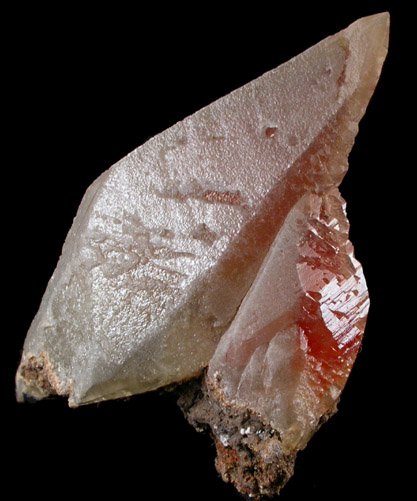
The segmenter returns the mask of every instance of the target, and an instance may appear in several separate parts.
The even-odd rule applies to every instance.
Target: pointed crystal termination
[[[359,265],[353,259],[336,189],[347,170],[347,160],[360,120],[377,83],[388,46],[389,14],[383,13],[363,19],[157,135],[106,171],[88,188],[63,247],[62,254],[27,335],[16,379],[18,401],[26,394],[39,399],[51,394],[66,395],[73,406],[140,393],[196,376],[210,364],[207,386],[225,399],[247,406],[250,411],[268,420],[273,431],[282,435],[283,454],[303,446],[321,414],[338,394],[352,365],[365,319],[366,295]],[[252,291],[262,280],[257,273],[277,258],[273,252],[289,224],[295,231],[292,242],[296,267],[292,270],[294,282],[288,306],[289,316],[301,313],[303,318],[284,326],[293,336],[286,344],[269,333],[259,340],[246,324],[242,339],[236,342],[236,322],[251,321],[239,304],[257,304]],[[263,365],[280,352],[281,346],[298,357],[306,379],[300,382],[295,374],[267,367],[264,374],[256,374],[257,359]],[[329,289],[309,283],[317,279],[309,267],[315,256],[303,256],[302,252],[325,252],[330,241],[342,250],[339,257],[327,253]],[[347,306],[334,305],[333,291],[346,301],[350,288],[358,292],[358,299]],[[263,401],[273,394],[277,405],[287,405],[289,413],[281,415]],[[308,243],[310,228],[325,232],[321,242]],[[346,346],[335,355],[326,353],[326,342]],[[275,393],[281,373],[292,388]],[[301,227],[291,226],[294,212],[300,213]],[[257,387],[267,389],[269,396],[250,395]],[[340,228],[332,227],[331,217],[338,219]],[[275,322],[272,310],[261,310]],[[306,398],[310,399],[291,404],[291,398]],[[355,318],[355,308],[360,311],[361,322]],[[320,341],[313,340],[316,326]],[[288,268],[289,264],[281,261],[279,267]],[[288,360],[292,371],[297,364]]]

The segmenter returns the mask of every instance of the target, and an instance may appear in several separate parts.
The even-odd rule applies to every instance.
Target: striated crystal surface
[[[270,341],[269,353],[255,350],[263,343],[245,327],[245,341],[234,342],[235,322],[219,348],[210,370],[221,369],[230,385],[229,396],[236,395],[265,413],[290,437],[290,424],[257,398],[250,395],[252,378],[255,387],[260,381],[249,360],[277,356],[281,348],[303,352],[302,366],[307,368],[305,386],[294,384],[282,401],[294,394],[311,395],[312,407],[302,419],[297,405],[291,409],[297,424],[289,444],[303,442],[310,424],[340,389],[351,365],[357,345],[363,326],[356,323],[354,302],[338,307],[334,293],[343,301],[356,286],[361,315],[367,310],[363,283],[346,238],[346,223],[334,188],[339,185],[347,169],[347,158],[362,117],[379,77],[388,44],[388,14],[380,14],[363,19],[157,135],[106,171],[88,188],[62,250],[62,254],[26,338],[22,359],[16,378],[18,400],[27,394],[40,399],[50,394],[67,395],[72,406],[144,392],[197,375],[206,367],[251,285],[264,280],[256,275],[272,261],[279,262],[273,251],[283,245],[282,237],[298,212],[302,222],[293,237],[293,281],[288,281],[288,311],[305,315],[294,324],[287,318],[288,338],[274,340],[273,333],[260,334]],[[331,249],[326,247],[333,237],[342,254],[322,273],[329,286],[319,285],[311,267],[320,244],[327,248],[326,260],[332,261]],[[272,369],[260,379],[274,393],[279,372]],[[230,345],[231,374],[227,374],[223,351],[227,341]],[[270,309],[261,310],[273,322],[279,317]],[[347,346],[335,355],[326,344]],[[311,228],[325,232],[323,238],[313,239]],[[235,320],[245,323],[246,315],[242,309]],[[246,302],[259,304],[252,291]],[[329,352],[331,360],[324,362],[321,351]],[[316,360],[327,368],[312,370]],[[318,390],[321,379],[326,382],[326,389]],[[318,340],[312,338],[317,322]],[[284,311],[282,303],[276,305],[277,311]],[[317,215],[319,205],[325,213]]]

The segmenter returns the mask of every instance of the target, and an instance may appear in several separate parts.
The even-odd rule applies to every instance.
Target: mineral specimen
[[[361,119],[377,83],[387,50],[389,14],[383,13],[361,19],[284,64],[204,108],[146,142],[101,175],[86,191],[37,314],[28,333],[16,379],[17,397],[21,402],[26,394],[37,399],[53,394],[68,396],[70,407],[132,395],[202,376],[195,385],[185,385],[179,404],[196,428],[210,427],[218,450],[217,466],[224,479],[233,482],[242,493],[255,497],[277,493],[290,476],[297,451],[304,447],[319,425],[332,413],[357,355],[370,305],[361,265],[354,259],[343,202],[337,188],[347,170],[347,160]]]

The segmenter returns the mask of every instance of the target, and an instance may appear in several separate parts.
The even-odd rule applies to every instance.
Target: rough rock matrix
[[[198,428],[210,428],[218,451],[217,467],[224,480],[233,482],[240,492],[255,498],[276,494],[292,474],[295,456],[325,419],[333,413],[357,355],[365,327],[369,301],[363,270],[354,255],[344,203],[338,188],[348,168],[347,159],[362,118],[379,78],[388,47],[389,14],[383,13],[358,20],[340,33],[329,37],[293,59],[204,108],[146,142],[101,175],[86,192],[63,247],[62,254],[27,335],[16,379],[17,400],[63,394],[73,407],[153,390],[204,375],[199,383],[184,386],[180,404],[190,422]]]
[[[286,453],[283,449],[279,434],[258,416],[247,408],[239,408],[235,406],[225,405],[212,396],[208,389],[204,378],[199,378],[185,384],[180,389],[181,394],[178,403],[190,423],[198,431],[202,432],[209,431],[214,440],[217,454],[216,467],[222,478],[226,482],[232,482],[240,493],[252,497],[276,495],[293,475],[296,452]]]

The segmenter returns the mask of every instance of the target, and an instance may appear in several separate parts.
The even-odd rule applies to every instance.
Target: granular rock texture
[[[258,498],[262,496],[271,496],[279,492],[293,474],[296,453],[285,454],[279,434],[270,426],[264,423],[261,418],[246,408],[239,408],[232,405],[225,405],[210,394],[203,377],[188,383],[183,385],[180,389],[181,396],[178,402],[189,422],[199,431],[209,431],[215,442],[217,454],[216,467],[224,481],[233,483],[239,492],[254,498]]]
[[[50,368],[47,356],[42,351],[40,359],[33,356],[26,359],[22,365],[20,370],[23,377],[26,381],[29,381],[38,388],[39,393],[43,393],[47,396],[56,394],[56,383],[54,375]]]

